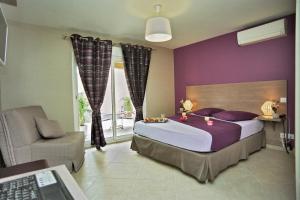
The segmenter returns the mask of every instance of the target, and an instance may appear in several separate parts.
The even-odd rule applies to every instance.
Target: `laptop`
[[[0,184],[0,200],[58,200],[74,200],[74,199],[66,187],[59,175],[55,170],[49,170],[32,175],[13,180],[5,182]]]

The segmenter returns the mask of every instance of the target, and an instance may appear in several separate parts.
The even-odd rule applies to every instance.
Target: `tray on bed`
[[[166,123],[168,120],[168,118],[146,118],[142,121],[145,123]]]

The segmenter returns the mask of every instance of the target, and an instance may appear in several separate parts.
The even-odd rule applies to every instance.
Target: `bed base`
[[[265,132],[261,131],[227,147],[220,150],[216,152],[204,153],[195,152],[184,149],[163,143],[140,135],[134,134],[131,145],[131,149],[137,152],[142,155],[172,166],[178,168],[185,173],[190,175],[196,178],[199,182],[204,183],[208,180],[208,181],[213,182],[217,175],[222,171],[231,166],[237,164],[241,160],[246,160],[251,153],[258,151],[266,146],[266,141]]]

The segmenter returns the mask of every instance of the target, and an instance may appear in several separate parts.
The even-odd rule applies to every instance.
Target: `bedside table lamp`
[[[268,118],[276,118],[280,117],[276,115],[278,115],[276,111],[274,111],[274,109],[275,107],[277,111],[279,105],[278,104],[277,102],[273,101],[265,101],[263,105],[261,106],[261,110],[264,116]]]
[[[192,111],[193,104],[190,100],[186,100],[183,102],[183,106],[185,110],[185,111],[190,112]]]

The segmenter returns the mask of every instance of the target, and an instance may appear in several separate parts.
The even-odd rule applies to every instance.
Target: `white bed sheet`
[[[189,150],[199,152],[211,152],[212,136],[208,132],[188,125],[171,120],[166,123],[145,123],[141,121],[135,123],[134,131],[136,134],[144,136],[161,142],[175,146]],[[260,121],[255,119],[253,120],[242,121],[234,122],[230,122],[238,124],[242,127],[241,135],[240,139],[243,139],[262,130],[263,128],[263,123]]]
[[[209,152],[211,148],[212,136],[207,132],[203,130],[184,124],[172,120],[168,120],[168,122],[164,123],[145,123],[141,121],[135,123],[134,132],[137,134],[168,144],[182,148],[194,151],[205,152]]]
[[[256,133],[261,131],[264,127],[264,126],[263,122],[257,119],[253,119],[253,120],[240,121],[236,122],[231,122],[234,123],[238,124],[242,127],[241,131],[241,135],[240,140],[250,136]]]

